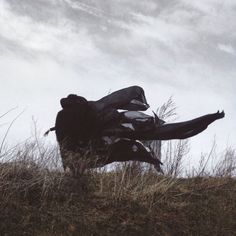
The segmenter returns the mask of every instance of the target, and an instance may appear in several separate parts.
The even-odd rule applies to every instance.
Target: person
[[[132,86],[114,92],[96,101],[88,101],[84,98],[75,94],[71,94],[60,100],[62,110],[58,113],[55,126],[46,132],[47,135],[49,131],[55,130],[61,153],[64,169],[67,168],[81,172],[87,167],[93,167],[102,166],[115,161],[121,161],[134,160],[143,161],[154,165],[156,169],[160,171],[161,162],[143,144],[135,140],[158,140],[183,139],[191,137],[198,134],[207,128],[209,124],[225,116],[224,112],[218,112],[199,117],[195,119],[183,122],[171,123],[167,123],[156,116],[150,116],[142,113],[149,108],[144,91],[140,86]],[[84,158],[87,156],[92,156],[97,158]],[[82,159],[86,159],[86,161],[81,161]]]
[[[117,91],[97,101],[88,101],[83,97],[72,94],[60,100],[62,108],[57,115],[55,127],[49,130],[56,130],[56,135],[59,145],[64,169],[69,169],[76,175],[83,172],[85,168],[90,168],[99,167],[117,161],[124,161],[133,160],[145,162],[153,164],[157,171],[162,172],[160,165],[162,164],[158,159],[154,157],[153,153],[145,147],[142,143],[135,140],[127,139],[109,139],[109,137],[102,135],[103,130],[109,127],[119,126],[117,125],[123,118],[123,112],[119,113],[117,109],[128,109],[132,111],[139,109],[142,110],[146,110],[149,106],[146,101],[143,89],[137,86],[133,86],[128,88]]]

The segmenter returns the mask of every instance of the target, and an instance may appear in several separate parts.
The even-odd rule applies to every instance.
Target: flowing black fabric
[[[92,107],[98,112],[109,109],[119,109],[128,110],[133,111],[131,110],[138,111],[144,111],[146,110],[150,107],[148,106],[144,91],[141,87],[137,86],[132,86],[114,92],[96,101],[91,101],[89,102]],[[133,99],[141,103],[138,104],[132,103],[131,103]]]

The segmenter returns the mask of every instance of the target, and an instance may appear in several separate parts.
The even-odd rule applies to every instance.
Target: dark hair
[[[75,106],[79,104],[86,104],[88,103],[86,99],[85,98],[81,96],[77,96],[76,94],[69,94],[66,98],[62,98],[60,101],[60,103],[63,109],[70,108]]]

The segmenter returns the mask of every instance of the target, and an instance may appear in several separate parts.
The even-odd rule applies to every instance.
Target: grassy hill
[[[26,158],[21,160],[0,163],[0,235],[8,236],[27,235],[51,236],[70,235],[177,235],[236,235],[236,180],[232,177],[224,175],[216,177],[199,176],[184,178],[169,176],[159,176],[151,169],[144,171],[137,165],[127,164],[118,166],[111,171],[100,170],[87,172],[82,176],[76,178],[57,170],[50,170],[43,166],[35,163]]]

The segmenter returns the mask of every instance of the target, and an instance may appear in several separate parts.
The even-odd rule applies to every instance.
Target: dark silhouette
[[[63,109],[58,113],[55,126],[45,133],[46,135],[50,131],[55,130],[61,153],[63,165],[65,169],[69,167],[74,173],[81,172],[86,168],[92,168],[102,166],[117,161],[126,161],[133,160],[150,163],[154,165],[158,172],[162,172],[160,165],[162,164],[154,155],[154,153],[143,145],[143,143],[136,140],[158,140],[183,139],[191,137],[203,131],[213,122],[224,117],[224,112],[218,112],[199,117],[195,119],[183,122],[175,123],[166,123],[155,115],[154,117],[140,112],[149,109],[143,89],[138,86],[132,86],[115,92],[108,95],[97,101],[88,101],[84,98],[76,95],[71,94],[67,97],[60,100]],[[122,112],[117,109],[127,110]]]

